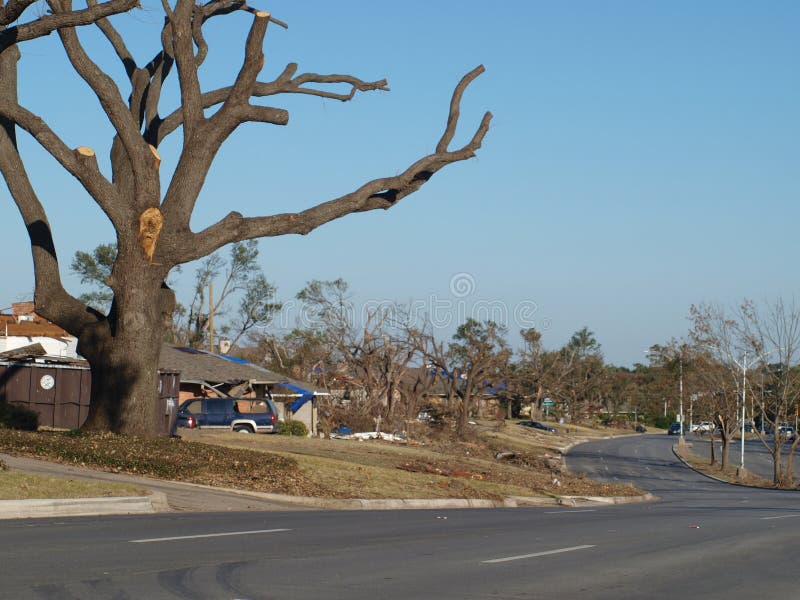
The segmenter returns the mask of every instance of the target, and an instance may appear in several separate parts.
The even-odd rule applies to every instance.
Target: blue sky
[[[222,151],[198,203],[192,226],[202,228],[234,208],[247,215],[296,210],[347,192],[369,179],[397,172],[434,147],[444,125],[450,93],[460,77],[479,63],[488,69],[465,93],[458,144],[471,135],[485,109],[495,113],[492,127],[477,158],[445,169],[420,191],[390,211],[352,216],[305,236],[261,241],[262,266],[287,301],[309,280],[343,278],[351,284],[357,302],[389,299],[451,309],[454,318],[489,305],[514,334],[522,325],[543,328],[545,346],[558,347],[584,324],[594,331],[610,363],[629,365],[643,359],[643,349],[686,332],[689,305],[702,302],[734,304],[746,297],[758,300],[799,295],[793,262],[800,249],[796,228],[800,215],[800,9],[797,2],[541,2],[512,0],[491,4],[472,2],[254,1],[290,25],[288,31],[271,26],[267,36],[264,80],[295,60],[302,71],[351,73],[366,79],[388,78],[392,92],[363,94],[346,104],[309,97],[287,98],[292,120],[286,129],[254,124],[239,131]],[[105,156],[110,140],[108,126],[98,119],[96,104],[70,72],[55,36],[23,46],[20,101],[46,119],[71,146],[89,145]],[[84,192],[34,145],[24,140],[23,149],[53,225],[67,288],[78,294],[81,286],[66,270],[73,252],[112,240],[112,229]],[[5,257],[0,289],[0,309],[32,293],[32,265],[21,221],[4,188],[0,194],[0,234]],[[222,19],[208,32],[211,54],[201,75],[207,90],[230,82],[240,60],[247,16]],[[154,53],[160,22],[159,4],[146,0],[142,11],[116,19],[141,63]],[[93,30],[80,32],[94,58],[120,75],[114,56]],[[174,165],[174,143],[161,146],[164,174]],[[465,297],[450,289],[454,277],[469,284]],[[191,265],[180,279],[179,295],[189,291]],[[443,322],[440,335],[453,333]]]

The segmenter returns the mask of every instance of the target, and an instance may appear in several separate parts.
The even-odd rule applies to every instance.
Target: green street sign
[[[548,398],[548,399],[543,400],[542,405],[545,406],[554,406],[554,401]]]

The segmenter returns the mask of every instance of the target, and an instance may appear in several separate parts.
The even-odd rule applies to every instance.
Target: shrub
[[[8,465],[1,459],[0,460],[0,471],[4,471],[9,469]]]
[[[0,402],[0,427],[29,431],[34,431],[38,429],[38,414],[31,410],[21,406]]]
[[[281,424],[280,434],[292,436],[300,436],[304,437],[308,435],[308,430],[306,426],[302,421],[294,420],[287,420]]]
[[[649,420],[650,424],[657,428],[664,429],[668,429],[671,423],[675,421],[675,415],[670,414],[670,415],[665,416],[662,414],[658,414],[660,415],[651,416]]]

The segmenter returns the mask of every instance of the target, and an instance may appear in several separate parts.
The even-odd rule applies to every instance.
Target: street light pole
[[[747,351],[745,350],[743,355],[742,372],[743,377],[742,392],[742,407],[741,430],[741,446],[740,469],[744,471],[744,460],[745,438],[745,411],[746,389],[746,385]]]
[[[680,429],[680,433],[679,444],[685,444],[684,435],[684,425],[683,402],[683,378],[682,355],[682,351],[679,357],[679,397]]]
[[[746,407],[746,375],[748,366],[747,357],[747,351],[746,348],[743,352],[742,362],[740,364],[729,352],[728,355],[735,364],[742,369],[742,388],[741,401],[742,405],[741,416],[741,440],[740,463],[740,470],[744,470],[745,431]],[[760,354],[757,351],[752,359],[754,365],[757,360],[765,361],[766,357],[783,348],[777,348],[769,352]],[[764,418],[763,415],[763,371],[762,373],[762,385],[761,396],[762,420],[761,424],[762,430],[762,436],[764,432],[763,425]],[[719,346],[707,346],[715,351],[720,351]],[[751,414],[751,419],[755,416]]]
[[[746,374],[748,366],[747,359],[747,350],[744,349],[741,365],[734,359],[733,360],[742,370],[742,389],[741,400],[742,404],[741,421],[741,446],[740,469],[744,469],[745,428],[746,383]],[[765,361],[765,357],[781,348],[778,348],[765,354],[756,354],[753,358],[753,365],[758,360]],[[762,435],[763,433],[763,417],[762,419]],[[762,412],[763,410],[763,396],[762,398]],[[763,382],[762,384],[762,396],[763,394]]]
[[[740,462],[740,470],[744,470],[745,431],[745,412],[746,390],[747,353],[747,350],[744,350],[742,361],[740,364],[735,358],[731,357],[734,363],[742,369],[742,387],[741,402],[742,406],[741,417],[741,439]]]

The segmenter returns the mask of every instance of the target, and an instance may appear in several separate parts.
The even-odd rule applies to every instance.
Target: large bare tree
[[[297,64],[288,64],[275,80],[259,81],[264,62],[263,45],[269,23],[285,26],[268,12],[251,8],[242,0],[212,0],[201,5],[191,0],[163,0],[164,22],[153,34],[158,47],[148,62],[138,62],[108,17],[134,9],[138,0],[87,0],[88,7],[75,9],[69,0],[47,0],[49,12],[30,10],[34,0],[12,0],[0,5],[0,150],[0,168],[29,234],[35,271],[35,310],[78,337],[80,353],[89,360],[92,371],[91,409],[85,428],[154,436],[156,419],[157,368],[163,325],[172,315],[175,294],[163,283],[172,267],[205,257],[226,244],[261,237],[305,233],[350,213],[389,208],[419,189],[444,166],[473,157],[488,130],[492,114],[486,113],[469,141],[459,148],[450,148],[458,124],[462,93],[484,69],[480,66],[465,75],[455,88],[444,131],[433,150],[396,174],[366,182],[351,192],[294,212],[247,218],[235,211],[201,231],[192,231],[190,222],[197,199],[216,154],[230,135],[243,123],[288,124],[289,111],[274,105],[257,104],[252,100],[297,93],[348,102],[357,92],[388,89],[386,80],[366,81],[352,75],[299,73]],[[114,299],[107,315],[93,310],[64,290],[47,214],[33,186],[17,143],[17,131],[25,130],[71,174],[103,211],[115,229],[118,254],[108,281]],[[30,73],[19,67],[20,43],[55,32],[76,74],[92,90],[115,133],[110,145],[111,174],[101,172],[94,149],[68,146],[46,122],[18,103],[18,75],[43,78],[47,73]],[[242,44],[244,58],[230,86],[207,90],[202,87],[198,71],[209,50],[202,30],[211,19],[231,18],[238,15],[251,19],[250,30]],[[78,35],[78,27],[93,24],[101,29],[123,66],[128,81],[117,81],[90,58]],[[183,134],[174,172],[161,180],[159,146],[168,136],[179,131]],[[178,106],[163,107],[162,89],[170,76],[177,76],[180,100]],[[131,89],[127,101],[120,89]]]

